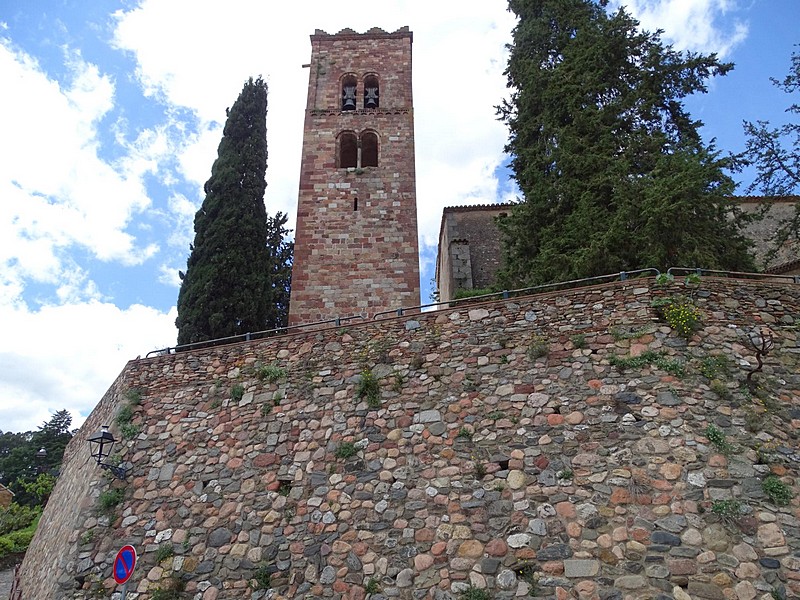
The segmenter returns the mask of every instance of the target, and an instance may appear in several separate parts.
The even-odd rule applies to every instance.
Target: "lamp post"
[[[127,475],[127,469],[123,467],[109,464],[103,461],[110,456],[113,445],[116,441],[112,433],[108,431],[109,426],[103,425],[101,431],[96,433],[88,438],[90,445],[90,453],[100,467],[109,471],[119,479],[126,479]]]
[[[47,452],[45,448],[41,447],[37,452],[35,456],[37,461],[36,468],[37,474],[41,474],[45,471],[45,466],[44,462],[47,456]]]

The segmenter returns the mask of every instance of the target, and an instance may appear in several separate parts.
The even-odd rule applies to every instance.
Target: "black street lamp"
[[[45,466],[44,462],[47,456],[47,452],[45,448],[41,447],[37,452],[35,456],[37,460],[37,464],[36,469],[38,475],[44,472],[46,466]]]
[[[101,431],[88,438],[90,445],[90,453],[100,467],[110,471],[113,475],[119,479],[126,479],[127,475],[127,469],[123,467],[102,462],[110,456],[113,445],[116,441],[112,433],[108,431],[109,426],[103,425]]]

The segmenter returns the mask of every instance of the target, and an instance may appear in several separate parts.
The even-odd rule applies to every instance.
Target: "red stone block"
[[[255,467],[262,468],[267,467],[278,462],[279,458],[276,454],[270,453],[264,453],[257,456],[253,459],[253,464]]]
[[[626,504],[631,502],[631,499],[629,490],[625,488],[614,488],[610,500],[610,504]]]

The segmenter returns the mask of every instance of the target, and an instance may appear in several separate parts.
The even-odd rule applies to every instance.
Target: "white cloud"
[[[28,430],[48,419],[50,413],[66,407],[73,414],[73,426],[79,425],[97,403],[129,359],[153,349],[174,345],[176,334],[174,323],[176,312],[163,313],[148,307],[137,305],[122,309],[109,303],[91,301],[75,304],[44,307],[35,312],[23,307],[0,306],[0,319],[4,329],[0,349],[0,420],[4,431]]]
[[[163,264],[159,266],[158,277],[158,282],[164,285],[178,289],[180,288],[181,282],[179,274],[180,267],[176,267],[172,265]],[[185,266],[182,266],[183,270],[185,271]]]
[[[615,0],[614,5],[626,5],[629,12],[635,16],[646,30],[652,31],[664,29],[664,38],[679,50],[688,50],[706,53],[717,53],[722,59],[747,38],[748,26],[745,22],[731,18],[730,14],[736,12],[738,4],[735,0]]]
[[[155,246],[137,247],[135,240],[125,229],[133,215],[145,209],[150,203],[137,172],[130,178],[98,157],[98,125],[113,106],[114,85],[110,78],[101,74],[96,66],[86,63],[78,52],[64,51],[65,65],[69,72],[69,87],[63,88],[45,73],[33,58],[11,46],[7,40],[0,40],[0,79],[8,83],[0,101],[0,130],[15,143],[4,144],[0,150],[0,162],[4,167],[4,176],[0,181],[0,228],[4,241],[0,256],[5,269],[4,282],[31,280],[56,284],[63,278],[69,287],[71,278],[68,265],[62,259],[64,251],[71,248],[83,248],[102,261],[117,260],[124,264],[139,264],[153,254]]]
[[[213,161],[216,157],[216,152],[222,136],[222,125],[216,122],[205,124],[200,133],[187,136],[182,147],[178,150],[177,157],[182,175],[188,180],[197,184],[198,192],[197,209],[202,201],[201,193],[203,184],[210,177]]]

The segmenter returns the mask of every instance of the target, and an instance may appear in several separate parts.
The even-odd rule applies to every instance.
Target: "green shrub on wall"
[[[690,299],[683,297],[663,297],[654,299],[651,304],[660,318],[664,320],[673,330],[681,336],[687,338],[699,327],[702,315],[701,311],[694,305]]]

